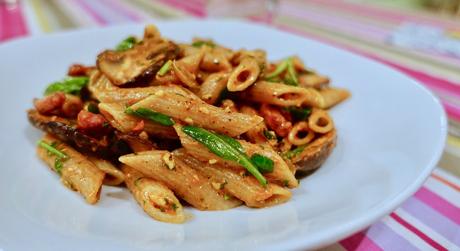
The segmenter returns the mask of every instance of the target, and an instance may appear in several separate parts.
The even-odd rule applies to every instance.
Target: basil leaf
[[[131,36],[122,41],[117,45],[115,50],[118,51],[124,51],[133,48],[136,43],[137,43],[137,39],[135,37]]]
[[[61,151],[55,148],[55,146],[49,144],[42,140],[39,140],[37,144],[41,147],[47,150],[49,154],[55,155],[56,156],[60,158],[67,158],[67,155]]]
[[[268,140],[276,139],[276,135],[275,132],[267,130],[265,130],[264,129],[263,134]]]
[[[305,121],[311,113],[311,108],[304,108],[292,106],[288,107],[285,107],[284,110],[288,111],[292,116],[295,120],[300,121]]]
[[[273,172],[274,164],[273,160],[265,156],[259,154],[255,154],[251,156],[251,160],[252,162],[258,169],[261,173]]]
[[[198,48],[203,46],[206,45],[212,48],[214,48],[216,46],[214,42],[210,41],[202,40],[198,41],[196,41],[192,43],[193,48],[194,47],[198,47]]]
[[[281,73],[285,71],[288,65],[288,59],[287,59],[285,60],[284,60],[280,63],[279,63],[274,71],[266,75],[266,80],[271,81],[269,80],[279,76]]]
[[[287,70],[288,74],[285,78],[285,81],[288,81],[289,85],[299,86],[298,82],[297,73],[296,73],[292,57],[290,57],[287,62]]]
[[[216,134],[216,136],[223,140],[228,144],[230,145],[237,150],[242,154],[245,154],[244,150],[241,144],[236,140],[226,135],[220,134]]]
[[[282,154],[282,157],[289,159],[291,159],[299,154],[304,151],[304,150],[306,146],[307,145],[303,145],[301,146],[300,146],[292,150],[286,152]]]
[[[218,135],[211,132],[205,129],[193,126],[188,125],[182,127],[182,131],[188,135],[208,148],[212,152],[221,158],[227,160],[235,162],[245,167],[247,171],[251,173],[263,186],[267,186],[267,181],[257,168],[251,161],[246,154],[242,153],[238,145],[227,138],[231,137],[222,137],[222,135]]]
[[[159,70],[157,73],[159,76],[163,76],[170,70],[172,62],[171,60],[168,60]]]
[[[47,87],[45,91],[45,95],[48,95],[55,92],[62,91],[62,92],[77,95],[79,95],[82,88],[86,86],[89,81],[89,77],[69,77],[61,81],[55,82],[51,84]]]
[[[174,125],[174,121],[170,117],[166,115],[161,113],[155,112],[149,109],[140,107],[142,108],[140,108],[134,110],[131,108],[127,108],[124,112],[128,114],[148,119],[152,121],[160,124],[166,126],[170,126]]]

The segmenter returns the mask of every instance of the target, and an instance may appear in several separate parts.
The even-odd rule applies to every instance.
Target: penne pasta
[[[226,72],[231,71],[232,67],[232,66],[229,61],[233,55],[232,52],[227,49],[223,48],[205,48],[205,52],[200,66],[203,70],[211,72],[219,72],[223,71]]]
[[[227,83],[227,87],[228,91],[233,92],[240,91],[244,90],[254,83],[257,79],[260,73],[260,69],[257,61],[252,57],[247,57],[242,59],[239,65],[234,69],[230,75]]]
[[[324,76],[310,73],[306,73],[308,74],[301,74],[299,77],[299,86],[307,88],[311,88],[320,89],[328,85],[330,81],[329,78]]]
[[[308,124],[307,122],[303,121],[301,121],[294,125],[291,131],[289,132],[288,137],[289,142],[297,146],[306,144],[313,140],[315,136],[315,133],[311,130],[309,129]],[[301,135],[301,134],[306,134],[302,136]]]
[[[227,83],[229,74],[224,72],[220,72],[218,73],[214,73],[208,76],[204,82],[202,84],[198,93],[198,96],[204,101],[209,104],[213,104],[218,100],[222,93],[226,88]]]
[[[270,181],[282,185],[286,185],[290,188],[298,187],[298,182],[283,159],[268,145],[260,145],[252,144],[243,140],[238,140],[247,156],[252,156],[258,154],[267,157],[273,161],[273,171],[265,174],[264,176]],[[222,159],[213,153],[205,146],[193,139],[182,131],[182,127],[176,124],[174,127],[181,141],[182,146],[186,149],[189,154],[202,161],[207,161],[214,160],[211,162],[222,164],[226,166],[235,168],[240,171],[244,172],[244,168],[238,163]]]
[[[286,84],[269,82],[265,81],[259,81],[243,92],[242,93],[242,98],[261,103],[265,103],[280,106],[295,106],[306,105],[316,107],[323,107],[323,101],[322,97],[319,92],[311,88],[305,88],[287,85]]]
[[[233,136],[237,136],[245,132],[262,122],[262,118],[258,116],[251,116],[234,112],[228,112],[223,109],[207,104],[189,91],[177,86],[159,86],[160,91],[131,106],[132,109],[145,108],[170,116],[175,119],[183,121],[187,123],[200,126]]]
[[[209,179],[214,187],[220,189],[241,200],[249,207],[267,207],[283,203],[289,200],[291,196],[291,192],[287,189],[274,184],[269,184],[264,189],[254,177],[246,175],[227,167],[217,164],[210,164],[206,162],[202,162],[186,153],[185,149],[177,149],[173,154],[179,158],[190,167],[201,173]]]
[[[332,120],[329,115],[325,110],[315,109],[313,109],[311,114],[308,119],[308,126],[311,131],[318,133],[326,133],[334,129],[334,125]]]
[[[99,158],[91,156],[89,156],[88,159],[90,161],[98,168],[105,173],[104,179],[103,182],[104,185],[117,186],[123,183],[125,179],[125,177],[122,171],[121,171],[110,162],[106,160]]]
[[[154,122],[131,115],[125,113],[126,108],[124,105],[117,103],[100,103],[98,106],[100,111],[110,124],[112,126],[118,130],[123,133],[132,133],[141,122],[143,126],[140,129],[146,132],[150,135],[155,136],[160,138],[175,139],[177,138],[177,135],[172,127],[164,126],[158,123]]]
[[[147,151],[122,156],[118,159],[123,163],[132,167],[149,177],[162,182],[174,191],[180,197],[198,209],[203,210],[226,210],[241,205],[241,201],[233,199],[225,199],[223,195],[219,194],[211,185],[208,179],[190,167],[184,162],[167,151]]]
[[[247,131],[245,135],[246,135],[249,141],[249,142],[257,144],[265,143],[267,142],[271,144],[269,145],[275,145],[276,143],[276,136],[267,129],[267,127],[264,122],[263,122],[254,127],[248,131]],[[249,106],[243,106],[240,108],[240,112],[250,115],[258,115],[257,111],[253,108]],[[271,138],[267,138],[267,133],[268,135]]]
[[[170,223],[183,223],[186,219],[182,205],[171,190],[161,183],[150,178],[145,177],[144,175],[135,169],[126,165],[122,165],[122,170],[126,177],[125,181],[126,185],[137,202],[149,216],[159,221]]]
[[[52,154],[45,148],[38,146],[37,149],[38,156],[53,170],[61,174],[61,182],[67,187],[80,193],[85,199],[88,204],[95,204],[99,199],[101,189],[105,174],[83,155],[68,145],[47,134],[41,141],[50,146],[56,145],[54,147],[67,156],[65,160],[56,160],[59,158],[56,155]]]
[[[324,102],[323,109],[328,109],[341,102],[348,98],[350,96],[350,92],[348,90],[339,88],[335,88],[329,87],[330,88],[325,88],[320,90],[320,93],[323,98]]]
[[[130,104],[140,100],[154,93],[158,89],[155,87],[148,87],[126,88],[121,88],[112,84],[108,78],[98,71],[94,71],[90,76],[88,86],[89,91],[93,97],[101,102],[106,103],[111,103]]]

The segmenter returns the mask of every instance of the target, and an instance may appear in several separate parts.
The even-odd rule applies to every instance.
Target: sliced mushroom
[[[336,131],[332,130],[315,140],[311,143],[299,154],[292,159],[292,163],[294,163],[297,168],[296,176],[298,175],[302,176],[320,167],[328,157],[336,145]]]
[[[47,116],[39,114],[36,110],[28,110],[28,118],[32,125],[40,129],[53,135],[64,142],[69,143],[86,152],[94,152],[108,158],[119,156],[130,152],[129,146],[127,146],[125,142],[114,135],[100,139],[95,138],[83,133],[76,128],[75,122],[56,116]]]
[[[147,82],[153,78],[155,74],[165,62],[176,57],[179,52],[179,47],[172,42],[161,39],[156,36],[148,36],[146,35],[143,40],[130,49],[123,51],[107,50],[98,55],[97,62],[97,67],[113,84],[118,86],[131,83],[136,83],[144,80]]]

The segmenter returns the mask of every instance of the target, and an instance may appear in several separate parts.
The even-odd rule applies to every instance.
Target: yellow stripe
[[[36,14],[36,16],[38,20],[39,25],[43,31],[47,33],[52,31],[52,30],[47,19],[46,20],[46,16],[44,13],[40,2],[38,1],[40,0],[32,0],[32,7]]]
[[[455,137],[451,135],[448,135],[447,142],[450,145],[455,147],[460,148],[460,138]]]

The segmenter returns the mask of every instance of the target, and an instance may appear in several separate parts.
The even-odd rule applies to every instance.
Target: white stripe
[[[391,229],[396,233],[408,241],[414,246],[420,250],[437,250],[431,246],[418,236],[414,233],[403,226],[392,218],[388,216],[384,218],[382,220],[383,224],[384,223]]]
[[[66,15],[70,18],[80,27],[91,27],[98,26],[98,24],[93,18],[93,17],[84,10],[80,8],[80,6],[72,1],[66,0],[56,0],[55,3],[64,11]]]
[[[460,193],[449,186],[436,179],[432,177],[429,177],[425,183],[424,186],[426,186],[430,190],[434,192],[439,196],[443,198],[447,201],[448,201],[457,207],[460,207]]]
[[[421,222],[416,218],[412,216],[404,210],[400,208],[399,208],[394,212],[397,214],[406,221],[419,230],[428,236],[433,240],[438,243],[442,246],[448,249],[450,249],[456,247],[456,245],[451,242],[435,231]]]
[[[34,35],[43,34],[44,32],[40,26],[39,22],[31,2],[30,0],[24,0],[26,1],[22,1],[22,8],[23,16],[25,19],[27,26],[30,35]]]
[[[454,175],[440,168],[435,168],[433,172],[434,173],[451,182],[459,186],[460,186],[460,179]]]

